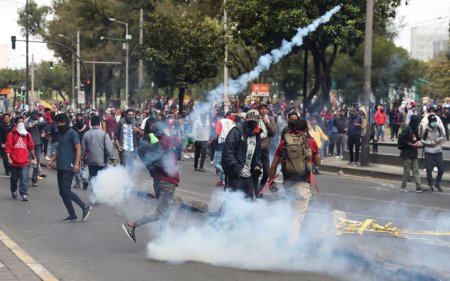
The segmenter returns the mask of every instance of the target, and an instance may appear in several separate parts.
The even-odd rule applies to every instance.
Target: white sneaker
[[[433,170],[434,172],[438,172],[438,168],[436,167],[434,167]]]
[[[46,155],[45,160],[50,161],[51,159],[48,155],[47,157]]]

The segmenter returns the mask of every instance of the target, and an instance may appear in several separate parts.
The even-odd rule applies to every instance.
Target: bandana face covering
[[[17,128],[16,126],[18,133],[22,136],[26,136],[28,133],[23,122],[19,122],[21,123],[18,123]]]

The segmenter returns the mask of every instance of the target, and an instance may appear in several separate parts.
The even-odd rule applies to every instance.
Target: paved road
[[[67,215],[57,191],[55,173],[51,171],[46,179],[30,191],[30,201],[26,203],[11,199],[9,195],[9,178],[0,178],[0,228],[52,273],[62,280],[194,280],[198,281],[209,280],[348,280],[352,279],[377,280],[387,280],[376,273],[380,268],[374,267],[362,276],[347,266],[355,262],[361,268],[380,263],[371,258],[376,256],[383,261],[389,261],[390,266],[383,264],[381,268],[394,271],[400,266],[412,271],[436,273],[447,268],[446,263],[450,250],[448,240],[406,240],[369,236],[351,236],[332,238],[334,249],[331,254],[310,249],[303,252],[302,264],[292,273],[280,268],[277,272],[255,271],[216,266],[196,262],[176,263],[159,262],[146,257],[147,242],[154,240],[157,229],[156,224],[138,232],[138,242],[134,244],[126,238],[120,227],[124,220],[117,215],[118,211],[103,205],[95,206],[87,222],[63,224],[58,221]],[[305,226],[312,225],[306,232],[313,236],[325,225],[330,210],[337,209],[347,212],[348,217],[358,220],[368,217],[375,217],[380,223],[395,222],[402,228],[423,229],[450,229],[449,193],[422,194],[397,192],[398,183],[342,177],[334,175],[322,175],[318,179],[322,194],[314,196]],[[191,160],[180,162],[182,173],[182,184],[177,193],[194,198],[208,199],[217,188],[213,185],[217,180],[209,166],[207,173],[194,172]],[[181,224],[194,215],[199,225],[205,220],[204,216],[186,211],[174,213],[174,224]],[[139,177],[142,185],[149,185],[147,173],[143,170]],[[205,247],[204,251],[216,256],[226,255]],[[253,251],[250,238],[248,252],[242,252],[243,259]],[[88,199],[88,191],[76,190],[84,199]],[[345,263],[335,263],[336,256],[345,257]],[[277,256],[259,257],[263,259],[273,259],[273,263],[277,264]],[[268,201],[275,201],[279,195],[266,196]],[[416,280],[410,276],[406,280]],[[312,259],[304,258],[310,254]],[[180,232],[179,239],[185,234]]]

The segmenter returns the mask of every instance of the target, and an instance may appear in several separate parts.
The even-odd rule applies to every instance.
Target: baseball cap
[[[258,111],[252,109],[247,112],[245,121],[252,121],[259,122],[260,120],[260,115]]]
[[[268,104],[264,102],[260,102],[262,103],[259,103],[258,108],[259,109],[262,107],[266,107],[267,109],[268,105]]]

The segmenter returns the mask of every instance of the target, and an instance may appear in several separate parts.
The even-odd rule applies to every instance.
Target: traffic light
[[[16,49],[16,36],[11,36],[12,48],[12,49]]]
[[[91,82],[90,80],[86,80],[84,83],[84,88],[86,89],[84,89],[87,94],[89,94],[91,90]]]

